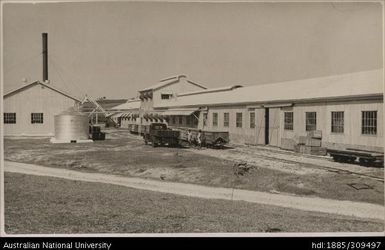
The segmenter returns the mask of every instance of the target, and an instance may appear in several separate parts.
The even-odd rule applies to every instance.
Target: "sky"
[[[37,80],[42,80],[42,48],[41,33],[48,32],[49,68],[49,79],[54,86],[80,97],[87,93],[90,97],[124,98],[136,97],[138,90],[157,83],[161,79],[182,74],[191,80],[211,88],[239,84],[245,86],[333,75],[382,68],[382,7],[380,3],[213,3],[118,2],[61,3],[4,3],[3,8],[3,52],[4,92]]]

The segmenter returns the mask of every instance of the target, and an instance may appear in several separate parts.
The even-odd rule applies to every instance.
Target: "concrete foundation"
[[[54,138],[51,138],[50,141],[52,143],[89,143],[94,141],[90,139],[86,140],[58,140]]]

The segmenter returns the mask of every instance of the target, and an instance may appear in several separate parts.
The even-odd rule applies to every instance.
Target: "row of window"
[[[364,134],[377,135],[377,111],[362,111],[361,131],[363,135]],[[331,133],[344,133],[344,111],[332,111],[331,114]],[[316,130],[317,126],[317,112],[305,112],[305,127],[306,131],[311,131]],[[284,130],[294,130],[294,112],[284,112]],[[238,112],[236,114],[235,126],[238,128],[242,128],[243,114],[244,113]],[[249,128],[255,128],[255,112],[249,112]],[[226,112],[223,115],[223,127],[229,127],[230,114]],[[219,116],[215,111],[212,115],[212,126],[217,128]],[[206,126],[207,124],[208,114],[204,112],[203,117],[203,125]]]
[[[361,128],[361,133],[364,134],[377,135],[377,111],[362,111]],[[344,111],[332,111],[331,114],[331,133],[344,133]],[[316,130],[316,123],[317,121],[316,116],[316,112],[305,112],[305,121],[306,131]],[[294,124],[294,116],[293,112],[284,112],[284,130],[294,130],[293,122]]]
[[[182,125],[183,123],[183,116],[172,116],[171,119],[171,123],[174,125],[178,124]],[[191,116],[186,116],[186,125],[192,125],[194,122],[194,125],[196,125],[198,121],[196,120],[198,119],[193,119],[193,117]],[[167,118],[166,120],[168,120]]]
[[[31,113],[31,124],[42,124],[44,120],[43,119],[43,113]],[[16,124],[16,113],[4,113],[4,124]]]
[[[238,128],[242,128],[243,126],[243,113],[239,112],[237,112],[236,115],[235,126]],[[225,127],[229,127],[230,119],[230,114],[226,112],[224,113],[223,114],[223,126]],[[255,128],[255,114],[254,112],[250,112],[249,115],[249,127],[251,128]],[[212,125],[213,127],[217,127],[218,125],[218,117],[219,117],[218,113],[212,113]],[[208,115],[209,114],[205,113],[203,115],[203,125],[206,126],[207,124]]]

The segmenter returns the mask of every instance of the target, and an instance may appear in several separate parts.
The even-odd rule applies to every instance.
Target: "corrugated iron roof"
[[[162,80],[158,83],[154,85],[147,87],[139,91],[140,92],[148,91],[151,90],[155,90],[166,86],[179,81],[182,77],[186,78],[186,76],[184,75],[177,75],[179,76],[175,76],[167,78]],[[186,81],[192,84],[202,88],[202,89],[206,89],[206,87],[202,85],[189,80]]]
[[[126,100],[128,99],[104,99],[102,100],[96,100],[96,101],[103,109],[108,110],[109,110],[118,105],[120,105],[128,101]],[[91,111],[95,108],[95,104],[93,102],[87,101],[81,105],[81,108],[82,112],[87,112]]]
[[[139,109],[140,107],[140,101],[139,99],[137,100],[130,100],[122,104],[120,104],[116,106],[111,107],[110,110],[124,110],[135,109]]]
[[[196,91],[186,92],[178,94],[176,95],[179,96],[183,96],[199,94],[206,93],[218,92],[225,91],[229,91],[237,88],[244,87],[241,85],[230,85],[232,86],[227,86],[223,87],[215,88],[200,90]]]
[[[185,108],[183,109],[169,109],[163,112],[163,115],[166,116],[177,116],[181,115],[184,116],[188,116],[199,110],[199,108]]]
[[[339,75],[299,80],[267,84],[238,88],[228,91],[200,93],[192,95],[180,96],[158,104],[156,108],[169,107],[178,107],[231,104],[252,103],[259,103],[282,102],[301,100],[330,98],[362,96],[369,95],[379,95],[383,94],[383,69],[365,71]]]

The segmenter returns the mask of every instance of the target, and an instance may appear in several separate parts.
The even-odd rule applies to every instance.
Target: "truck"
[[[150,123],[152,124],[143,126],[143,137],[145,144],[151,143],[153,147],[167,145],[171,147],[179,146],[179,141],[180,131],[169,129],[166,124],[162,123]]]
[[[201,130],[202,138],[202,146],[210,147],[215,148],[223,148],[224,146],[225,145],[229,143],[229,132],[225,131],[217,131]],[[191,128],[177,128],[176,130],[180,131],[179,142],[179,144],[183,145],[188,143],[188,130],[190,130],[192,135],[192,139],[193,143],[196,143],[196,139],[199,129]]]

